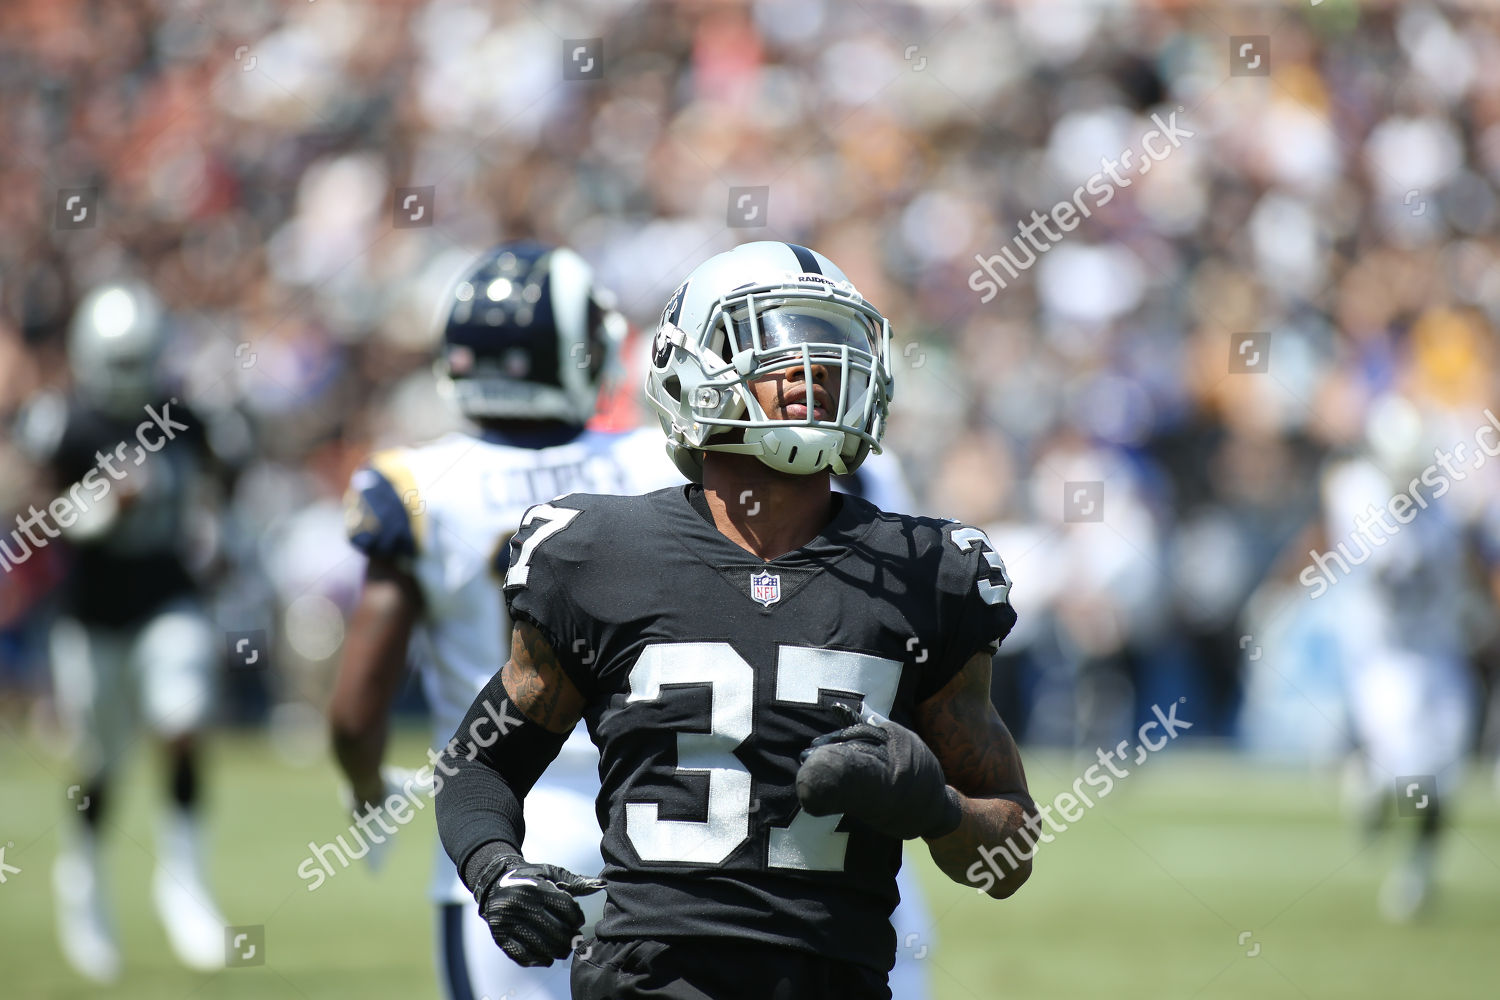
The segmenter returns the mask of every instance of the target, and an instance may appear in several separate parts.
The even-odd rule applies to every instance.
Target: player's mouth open
[[[791,420],[800,420],[808,417],[807,394],[799,390],[794,390],[782,405],[783,418]],[[830,412],[828,402],[822,389],[819,387],[814,389],[813,398],[812,417],[816,420],[828,420]]]

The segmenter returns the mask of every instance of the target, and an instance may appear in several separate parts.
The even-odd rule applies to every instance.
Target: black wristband
[[[483,891],[492,874],[488,869],[503,858],[521,856],[520,850],[512,845],[503,841],[492,841],[482,845],[474,851],[464,863],[460,876],[466,887],[478,897]]]

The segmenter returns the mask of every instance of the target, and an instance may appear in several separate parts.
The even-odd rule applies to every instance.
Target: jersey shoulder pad
[[[1002,560],[985,530],[955,520],[923,518],[935,526],[941,537],[941,569],[937,586],[942,592],[958,596],[976,595],[985,605],[1009,605],[1010,579]]]
[[[948,529],[956,524],[946,519],[882,509],[866,497],[850,494],[843,501],[867,508],[865,516],[877,523],[876,545],[913,563],[916,573],[937,574],[939,586],[955,572],[951,566],[963,558],[963,552],[947,539]],[[935,581],[927,580],[923,589],[930,589]]]
[[[633,504],[643,498],[572,493],[527,508],[509,544],[498,557],[509,561],[503,568],[503,591],[507,609],[513,621],[526,621],[538,629],[551,646],[561,666],[581,692],[590,692],[597,663],[592,651],[602,648],[603,609],[618,601],[617,565],[621,557],[615,542],[623,519],[633,516]]]
[[[354,473],[345,500],[345,527],[350,543],[368,556],[391,559],[407,559],[415,557],[422,549],[427,526],[426,511],[410,461],[409,453],[404,449],[393,449],[374,453],[366,464]]]
[[[1016,623],[1016,614],[1010,602],[1011,580],[1000,555],[983,529],[956,521],[922,518],[941,543],[936,584],[946,647],[928,689],[934,692],[972,657],[982,652],[994,653]]]
[[[637,497],[584,493],[568,493],[527,508],[507,548],[497,555],[496,573],[503,575],[505,591],[533,586],[532,569],[543,564],[549,574],[562,573],[587,561],[596,561],[606,553],[621,517],[628,517]]]
[[[849,495],[844,502],[863,506],[877,527],[871,538],[871,545],[906,564],[914,577],[915,593],[936,593],[945,598],[961,601],[975,595],[986,603],[1007,603],[1010,582],[1000,558],[983,530],[949,519],[901,513],[879,509],[866,499]]]

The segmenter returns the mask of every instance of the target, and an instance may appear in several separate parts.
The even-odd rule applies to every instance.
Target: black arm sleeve
[[[526,719],[510,701],[498,671],[481,691],[435,765],[435,806],[438,831],[445,850],[472,891],[466,864],[485,844],[498,843],[509,853],[520,854],[525,830],[522,804],[527,793],[561,750],[568,734],[556,734]]]

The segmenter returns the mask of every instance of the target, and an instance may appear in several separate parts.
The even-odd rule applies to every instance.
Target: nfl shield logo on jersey
[[[757,574],[752,574],[751,583],[751,595],[753,599],[767,607],[781,599],[781,583],[780,576],[766,572]]]

